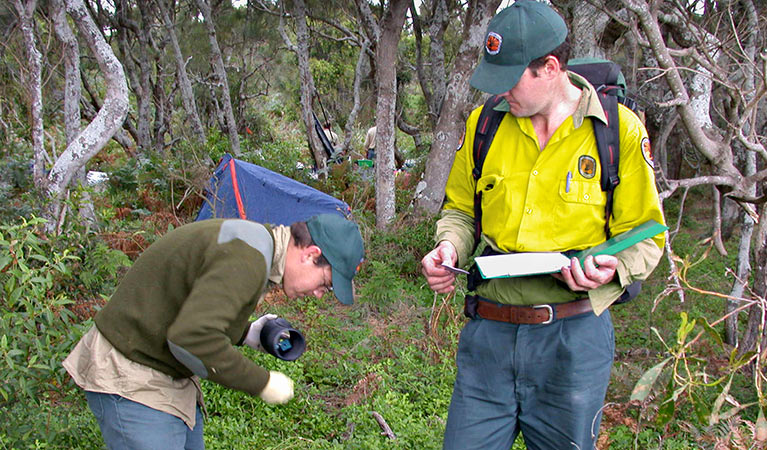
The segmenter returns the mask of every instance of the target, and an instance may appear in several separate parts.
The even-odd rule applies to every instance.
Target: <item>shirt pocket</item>
[[[495,174],[482,176],[477,182],[476,192],[482,194],[481,200],[482,214],[482,232],[495,239],[499,239],[499,233],[506,229],[509,218],[509,214],[504,213],[510,210],[512,198],[511,191],[503,176]]]
[[[601,188],[599,180],[584,180],[572,179],[568,182],[564,178],[559,184],[552,226],[553,230],[552,239],[560,248],[568,249],[593,240],[593,238],[584,234],[586,230],[603,227],[606,201],[606,197]]]

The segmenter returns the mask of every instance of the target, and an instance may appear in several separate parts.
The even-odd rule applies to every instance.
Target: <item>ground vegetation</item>
[[[453,358],[462,322],[463,279],[455,296],[434,296],[419,273],[419,259],[431,248],[435,217],[466,114],[483,99],[466,84],[483,38],[477,35],[499,4],[496,0],[461,4],[439,0],[416,3],[216,1],[84,0],[14,0],[0,5],[3,41],[0,47],[0,381],[0,448],[100,448],[100,437],[92,415],[60,364],[132,261],[162,233],[195,219],[214,163],[229,152],[346,200],[362,229],[369,254],[358,279],[358,303],[346,308],[329,297],[289,302],[279,290],[271,291],[257,311],[279,313],[305,333],[310,347],[294,364],[251,352],[248,356],[297,380],[297,398],[281,408],[205,383],[209,415],[205,440],[208,448],[440,448],[455,369]],[[643,108],[654,151],[658,183],[669,228],[665,257],[636,301],[610,309],[616,326],[617,352],[598,448],[764,448],[767,437],[764,360],[767,227],[765,218],[767,56],[765,49],[765,6],[758,2],[620,2],[554,2],[570,24],[579,56],[602,56],[621,62],[631,92]],[[330,123],[342,138],[336,153],[320,161],[309,112]],[[366,128],[375,124],[386,129],[376,169],[358,164]],[[401,168],[391,166],[395,149],[405,157]]]

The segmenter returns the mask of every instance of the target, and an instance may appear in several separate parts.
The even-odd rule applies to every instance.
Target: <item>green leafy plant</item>
[[[13,442],[23,442],[36,436],[50,440],[57,430],[34,422],[20,422],[8,413],[18,407],[37,409],[43,409],[48,402],[66,401],[68,394],[62,388],[68,381],[68,376],[61,366],[61,361],[77,341],[89,322],[81,323],[67,307],[73,301],[54,285],[58,278],[69,274],[69,264],[77,260],[67,249],[61,252],[52,251],[51,242],[40,238],[38,227],[44,223],[43,219],[34,218],[12,225],[0,225],[0,287],[2,294],[0,305],[0,368],[0,423],[10,424],[3,439]]]

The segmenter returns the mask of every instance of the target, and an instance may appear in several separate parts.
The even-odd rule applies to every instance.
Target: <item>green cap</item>
[[[532,0],[518,0],[491,19],[485,39],[485,45],[483,58],[473,73],[470,83],[476,89],[495,95],[505,93],[516,85],[530,62],[551,52],[564,42],[568,33],[566,25],[561,16],[544,3]]]
[[[336,214],[320,214],[309,219],[306,223],[313,241],[321,249],[322,253],[329,262],[332,268],[332,275],[333,291],[337,299],[344,304],[352,304],[354,297],[352,281],[364,259],[364,249],[363,242],[358,225]]]

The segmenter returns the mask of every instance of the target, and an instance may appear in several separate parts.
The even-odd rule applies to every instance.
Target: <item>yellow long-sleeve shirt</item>
[[[542,150],[530,119],[506,115],[500,125],[487,154],[480,179],[476,183],[472,175],[474,164],[472,152],[475,132],[481,108],[475,109],[466,122],[466,137],[456,156],[446,187],[447,202],[437,228],[437,241],[448,240],[458,248],[459,264],[465,263],[473,246],[474,191],[482,191],[482,237],[496,249],[505,252],[562,251],[586,249],[606,240],[604,231],[606,194],[600,188],[601,169],[591,120],[605,120],[605,114],[592,86],[578,75],[570,73],[571,81],[583,91],[577,110],[559,126]],[[651,219],[663,223],[649,151],[647,132],[639,119],[626,107],[619,105],[620,147],[619,184],[615,190],[610,230],[613,237]],[[537,304],[566,302],[584,295],[569,290],[566,286],[549,275],[491,280],[477,288],[478,294],[502,303],[517,304]],[[588,292],[598,315],[611,304],[631,282],[648,277],[662,254],[664,235],[657,235],[618,254],[619,264],[614,282]],[[503,101],[495,108],[508,111],[508,104]]]

